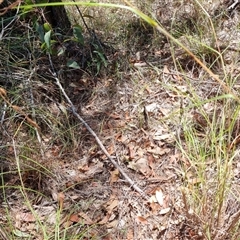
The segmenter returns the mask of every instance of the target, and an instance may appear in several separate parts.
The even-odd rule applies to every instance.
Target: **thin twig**
[[[147,200],[149,199],[147,195],[145,194],[143,190],[139,188],[136,184],[124,171],[112,157],[108,152],[97,135],[96,134],[92,129],[85,121],[77,112],[75,107],[70,99],[66,93],[60,82],[54,69],[50,54],[49,55],[49,59],[52,70],[51,71],[56,82],[56,83],[66,99],[68,103],[69,104],[73,114],[80,120],[90,133],[95,139],[98,145],[103,152],[111,162],[119,171],[121,174],[130,185],[132,187],[139,193],[140,193],[142,197]]]

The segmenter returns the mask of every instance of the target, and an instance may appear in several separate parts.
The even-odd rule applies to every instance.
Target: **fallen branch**
[[[119,171],[121,174],[130,185],[132,187],[139,193],[140,193],[142,197],[143,197],[147,200],[149,199],[147,195],[144,192],[144,191],[139,188],[136,184],[124,171],[119,165],[110,155],[104,146],[99,138],[96,134],[92,129],[85,121],[77,112],[75,107],[70,99],[66,93],[59,80],[55,71],[51,60],[51,56],[49,54],[49,59],[52,70],[51,72],[59,88],[69,104],[73,114],[80,120],[90,133],[95,139],[98,145],[103,152],[111,162]]]

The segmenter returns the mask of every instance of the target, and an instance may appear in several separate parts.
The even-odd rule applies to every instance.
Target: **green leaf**
[[[72,60],[68,60],[67,65],[68,67],[76,69],[80,69],[80,67],[77,62]]]
[[[14,235],[18,237],[24,238],[28,238],[32,236],[31,235],[27,233],[25,233],[21,231],[16,229],[16,230],[13,231]]]
[[[102,52],[96,50],[93,52],[97,54],[104,65],[104,67],[107,67],[108,64],[104,55]]]
[[[77,41],[78,42],[83,45],[84,43],[84,39],[82,34],[82,30],[81,26],[77,25],[76,24],[73,28],[73,34],[75,38]]]
[[[51,30],[47,32],[46,32],[44,36],[44,42],[46,43],[48,50],[50,48],[51,44]]]
[[[64,54],[66,49],[64,47],[60,47],[57,51],[57,56],[60,56]]]
[[[38,34],[41,41],[42,42],[44,42],[44,30],[42,25],[41,25],[37,22],[36,21],[35,28]]]

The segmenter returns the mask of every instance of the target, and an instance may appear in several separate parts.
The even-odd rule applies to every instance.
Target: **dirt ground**
[[[138,20],[134,21],[125,30],[131,35],[126,35],[126,49],[115,48],[115,51],[107,54],[109,65],[97,76],[91,76],[88,72],[70,71],[58,76],[66,92],[82,118],[95,132],[108,152],[123,170],[146,195],[147,199],[134,189],[102,151],[86,128],[73,114],[68,103],[54,82],[53,75],[40,67],[46,67],[46,60],[38,60],[39,68],[35,71],[24,68],[9,68],[18,81],[14,90],[16,94],[20,94],[16,105],[27,103],[28,81],[22,82],[22,77],[31,80],[33,98],[37,110],[35,119],[41,129],[38,133],[29,130],[19,112],[7,114],[2,122],[2,146],[1,150],[2,172],[3,193],[0,211],[0,235],[5,239],[101,239],[105,240],[120,239],[132,240],[179,239],[208,239],[200,217],[193,214],[186,203],[187,195],[186,188],[190,188],[197,183],[198,179],[194,177],[194,171],[187,171],[192,166],[182,151],[186,146],[183,131],[183,124],[197,129],[202,137],[207,136],[201,116],[192,102],[192,89],[202,99],[207,99],[223,92],[218,83],[207,74],[188,56],[177,46],[173,46],[169,40]],[[198,43],[190,41],[186,36],[194,36],[205,31],[204,26],[194,25],[202,14],[196,5],[187,1],[164,1],[164,4],[153,4],[154,13],[164,27],[195,53],[204,55],[205,64],[220,77],[225,75],[218,62],[213,62],[214,57],[205,49],[200,52]],[[239,13],[237,7],[226,12],[233,2],[213,1],[208,11],[214,21],[218,44],[211,47],[224,51],[224,58],[226,69],[231,77],[237,79],[233,88],[237,93],[239,86],[238,78],[239,72],[239,25]],[[213,44],[207,35],[203,35],[199,41],[205,44]],[[239,204],[229,202],[233,209],[231,215],[238,211]],[[8,86],[1,81],[2,87],[8,91],[8,95],[12,96]],[[239,163],[234,170],[237,179],[239,172]],[[0,76],[4,77],[7,73],[1,68]],[[204,106],[211,110],[211,103]],[[39,139],[37,148],[36,142],[32,139]],[[176,19],[172,27],[173,15]],[[30,111],[27,106],[23,111]],[[34,78],[29,77],[32,71]],[[236,181],[236,195],[238,186]],[[180,11],[175,11],[178,6]]]

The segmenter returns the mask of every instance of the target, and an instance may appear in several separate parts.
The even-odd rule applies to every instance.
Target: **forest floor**
[[[239,13],[237,9],[227,11],[231,4],[217,1],[202,7],[207,9],[207,15],[196,2],[165,1],[161,6],[153,5],[151,11],[161,22],[163,27],[189,49],[216,75],[222,80],[222,84],[215,80],[178,46],[134,16],[123,19],[123,13],[118,9],[110,11],[112,18],[101,21],[98,17],[105,13],[104,9],[95,12],[94,18],[99,20],[93,25],[97,36],[107,45],[111,42],[116,43],[112,50],[106,49],[108,65],[102,68],[96,76],[91,75],[88,69],[84,72],[63,67],[64,59],[41,57],[24,62],[28,52],[26,45],[37,37],[31,31],[29,39],[15,39],[15,48],[6,50],[6,42],[11,41],[11,30],[5,28],[5,34],[0,43],[0,49],[5,49],[0,59],[1,129],[2,195],[0,209],[0,239],[101,239],[105,240],[120,239],[128,240],[165,239],[239,239],[240,233],[239,218],[240,214],[239,179],[240,174],[239,155],[239,78]],[[82,122],[74,116],[70,105],[55,82],[56,79],[52,72],[51,63],[56,71],[58,78],[78,113],[97,135],[108,152],[121,168],[144,193],[145,197],[135,190],[104,153]],[[3,64],[7,60],[15,64]],[[106,64],[97,59],[97,64]],[[33,44],[31,52],[37,49]],[[85,12],[87,17],[93,12]]]

